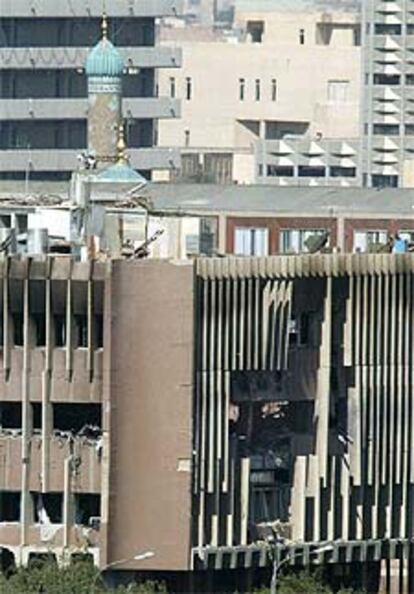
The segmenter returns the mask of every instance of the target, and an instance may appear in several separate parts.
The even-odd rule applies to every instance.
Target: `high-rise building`
[[[44,1],[40,3],[29,0],[3,0],[0,5],[0,178],[55,179],[68,178],[77,164],[77,155],[87,147],[87,81],[85,73],[86,52],[101,39],[100,24],[103,6],[100,0]],[[178,48],[156,47],[156,21],[158,17],[178,14],[181,10],[181,0],[123,1],[107,0],[106,7],[109,19],[108,37],[119,50],[125,65],[122,84],[124,98],[123,109],[127,142],[130,148],[131,165],[149,177],[152,170],[168,169],[177,165],[178,152],[167,148],[157,148],[157,119],[179,117],[179,99],[158,96],[157,72],[160,67],[180,67],[181,55]]]
[[[397,0],[366,0],[363,4],[363,33],[364,61],[363,66],[364,98],[362,114],[363,138],[362,166],[363,184],[370,187],[406,187],[413,186],[414,159],[414,62],[412,57],[414,30],[414,2]]]

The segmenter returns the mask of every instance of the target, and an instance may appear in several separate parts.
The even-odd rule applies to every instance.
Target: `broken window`
[[[41,347],[46,346],[46,320],[45,315],[41,314],[36,314],[32,316],[35,330],[36,346]]]
[[[21,496],[20,492],[12,491],[0,491],[0,522],[20,522],[20,500]]]
[[[42,407],[41,403],[33,403],[31,404],[32,408],[32,415],[33,429],[37,429],[35,430],[41,429],[42,413]]]
[[[21,402],[6,402],[2,401],[4,402],[0,402],[0,429],[21,429],[22,425],[22,409]]]
[[[289,323],[289,346],[304,346],[310,344],[310,316],[309,312],[301,312],[300,314],[292,315],[291,319]]]
[[[23,346],[23,316],[20,314],[14,314],[12,315],[13,327],[13,334],[14,346]]]
[[[91,437],[96,433],[96,438],[99,437],[102,427],[102,407],[100,403],[89,403],[85,404],[69,403],[53,403],[53,426],[54,430],[65,431],[69,431],[75,433],[79,433],[83,432]]]
[[[75,495],[76,516],[76,524],[85,525],[89,525],[98,518],[100,518],[100,495],[98,494],[81,493]]]
[[[52,564],[57,565],[56,556],[50,552],[45,553],[30,553],[28,560],[28,568],[41,567],[44,565],[50,566]]]
[[[80,347],[87,347],[88,343],[88,332],[87,315],[74,315],[75,323],[75,347],[79,348]]]
[[[58,492],[42,493],[33,492],[32,494],[34,506],[35,523],[42,524],[61,524],[63,520],[63,493]]]
[[[66,320],[65,316],[61,315],[56,315],[54,318],[55,340],[55,347],[64,347],[66,344]]]

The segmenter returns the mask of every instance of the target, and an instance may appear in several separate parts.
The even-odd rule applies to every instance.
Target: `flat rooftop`
[[[243,216],[327,217],[396,218],[414,218],[414,189],[380,189],[321,187],[278,187],[270,185],[235,185],[150,183],[141,191],[142,196],[149,198],[153,206],[152,210],[157,213],[184,215],[216,215],[220,213]],[[30,185],[30,192],[26,191],[24,182],[0,181],[0,208],[9,209],[16,205],[28,207],[59,204],[68,204],[68,182],[36,182]]]

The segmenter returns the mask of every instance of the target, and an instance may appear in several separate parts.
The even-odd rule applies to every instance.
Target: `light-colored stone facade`
[[[228,33],[209,35],[204,28],[171,26],[162,33],[162,44],[169,47],[182,46],[183,62],[181,70],[164,69],[159,75],[159,90],[162,95],[174,95],[182,100],[182,119],[159,122],[159,145],[181,147],[185,159],[185,154],[233,153],[233,181],[248,183],[260,177],[254,158],[254,148],[259,140],[309,140],[357,138],[359,134],[360,72],[359,15],[355,13],[289,12],[258,12],[236,12],[234,29]]]

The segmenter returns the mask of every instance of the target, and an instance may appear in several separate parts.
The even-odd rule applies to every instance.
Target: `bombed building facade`
[[[231,569],[254,571],[269,564],[272,551],[282,556],[294,552],[294,564],[326,563],[338,580],[353,580],[371,592],[409,593],[413,585],[413,461],[412,457],[413,381],[413,284],[414,258],[412,254],[331,254],[250,258],[203,258],[192,261],[136,261],[80,262],[64,255],[38,259],[12,257],[1,260],[0,502],[0,542],[2,563],[28,563],[32,557],[52,553],[62,563],[79,554],[90,554],[102,569],[114,564],[118,570],[165,572],[183,575],[209,575]],[[313,554],[321,543],[329,544],[325,552]]]

